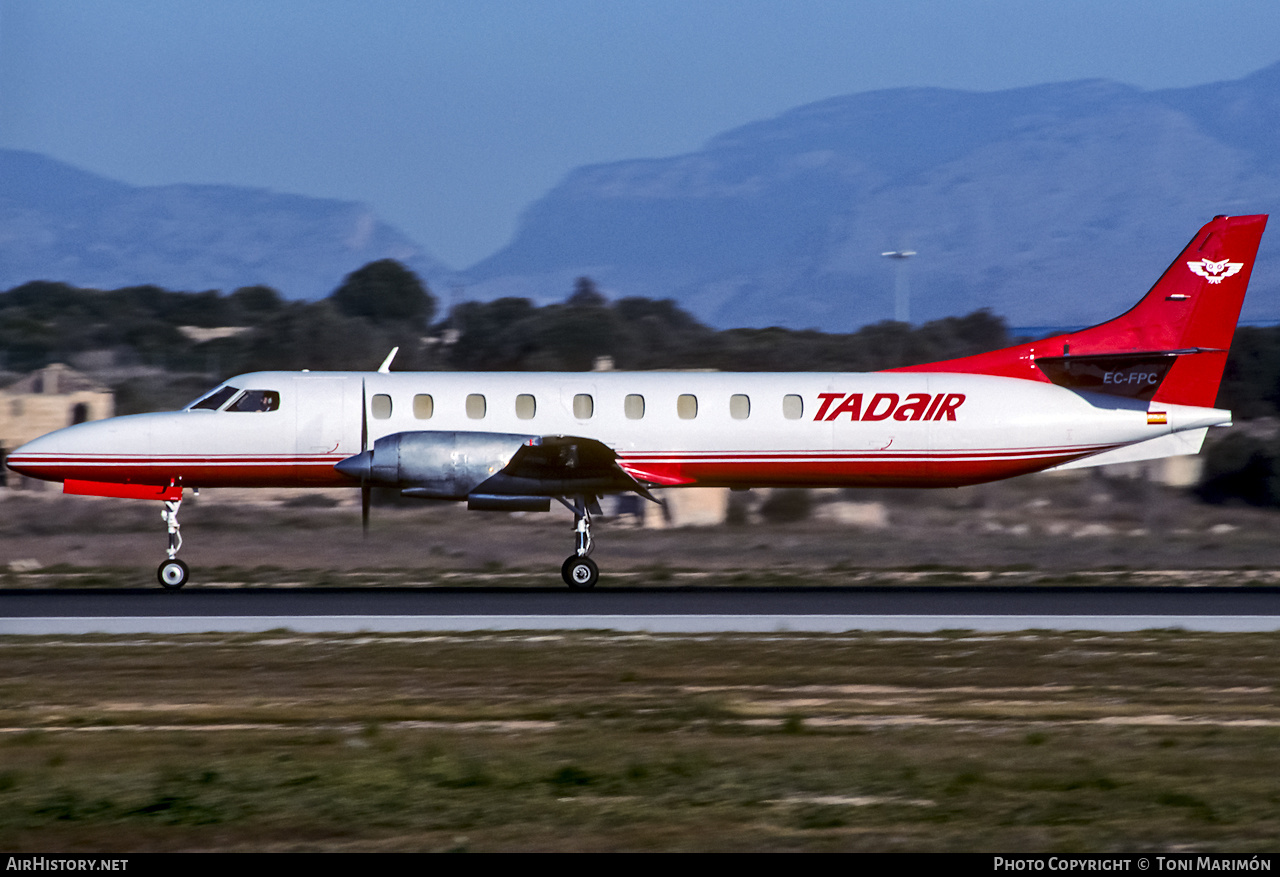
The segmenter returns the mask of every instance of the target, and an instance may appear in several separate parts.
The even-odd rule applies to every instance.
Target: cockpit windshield
[[[186,410],[223,410],[231,412],[266,412],[278,410],[280,406],[280,393],[274,390],[254,389],[242,391],[238,388],[228,385],[224,385],[187,406]]]
[[[280,396],[278,392],[270,390],[247,390],[225,410],[241,412],[264,412],[278,410],[280,402]]]
[[[225,385],[186,406],[186,410],[217,410],[233,396],[240,392],[238,388]]]

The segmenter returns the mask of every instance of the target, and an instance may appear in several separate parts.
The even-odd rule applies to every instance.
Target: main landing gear
[[[561,570],[562,579],[572,589],[588,589],[595,586],[599,578],[599,567],[589,556],[594,547],[590,531],[592,514],[602,514],[597,498],[593,496],[575,496],[571,504],[564,496],[556,498],[574,513],[575,553],[567,558],[562,565]]]
[[[176,556],[183,543],[177,518],[178,511],[181,504],[181,499],[174,501],[165,500],[161,514],[167,525],[169,546],[167,550],[168,559],[161,563],[157,571],[157,577],[161,586],[169,590],[179,590],[189,579],[189,568],[185,562],[178,560]]]

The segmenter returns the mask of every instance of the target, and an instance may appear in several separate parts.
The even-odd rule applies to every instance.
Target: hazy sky
[[[130,183],[227,183],[363,201],[451,266],[463,268],[506,244],[523,209],[577,165],[688,152],[722,130],[827,97],[874,89],[924,85],[985,91],[1098,76],[1153,89],[1234,79],[1280,60],[1280,3],[1273,0],[843,0],[437,0],[337,2],[318,0],[216,0],[0,0],[0,146],[34,150]]]

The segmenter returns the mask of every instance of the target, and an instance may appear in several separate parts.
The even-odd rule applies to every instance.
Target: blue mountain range
[[[1090,324],[1112,316],[1138,300],[1199,226],[1216,214],[1280,213],[1280,63],[1239,80],[1180,89],[1146,90],[1106,81],[1081,81],[986,93],[930,88],[893,89],[832,98],[723,133],[691,154],[580,167],[527,209],[510,244],[477,264],[455,273],[361,204],[228,186],[128,186],[31,153],[0,149],[0,290],[37,278],[105,288],[145,283],[186,290],[223,289],[265,283],[296,299],[326,296],[347,273],[376,258],[398,258],[437,289],[462,286],[465,298],[530,297],[541,304],[566,298],[578,276],[591,276],[609,297],[670,298],[717,327],[777,325],[843,331],[893,317],[896,272],[904,271],[914,323],[987,307],[1015,326]],[[1264,237],[1243,319],[1280,321],[1280,228]],[[915,251],[909,260],[885,259],[882,252]]]

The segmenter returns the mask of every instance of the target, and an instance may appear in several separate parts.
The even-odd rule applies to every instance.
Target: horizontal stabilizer
[[[1198,454],[1207,432],[1207,427],[1169,434],[1069,462],[1046,470],[1050,472],[1135,462],[1172,457]]]

